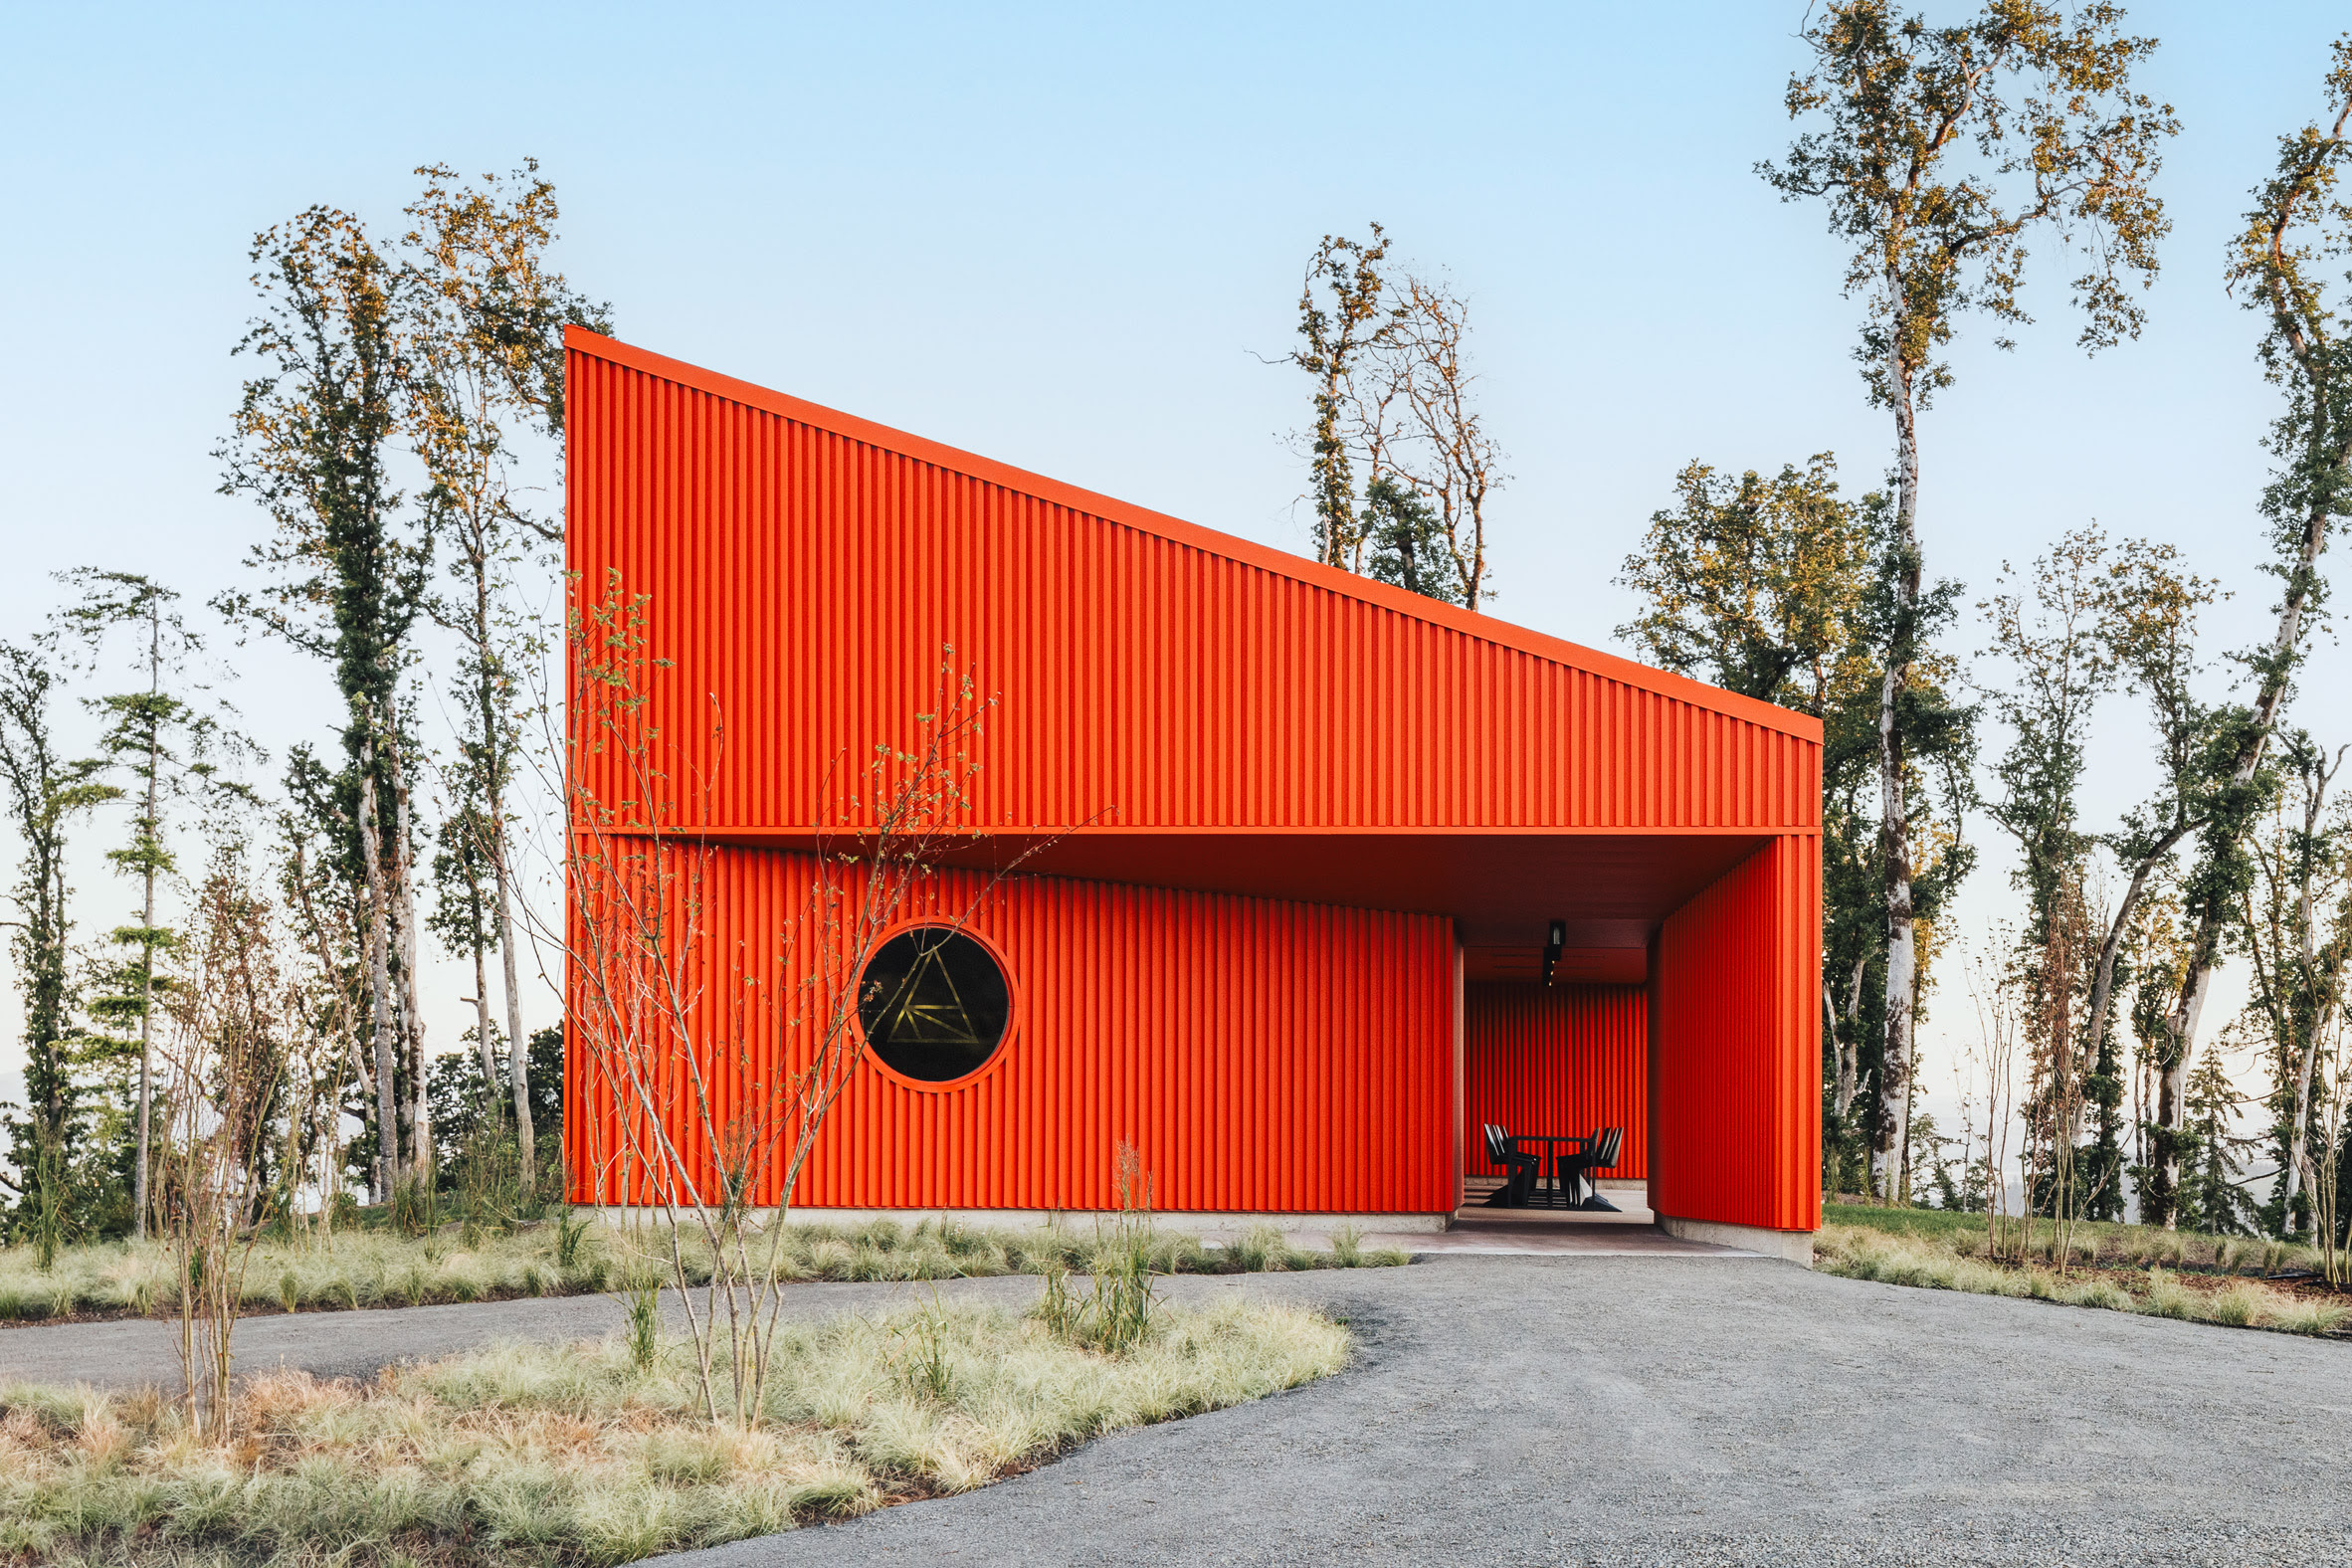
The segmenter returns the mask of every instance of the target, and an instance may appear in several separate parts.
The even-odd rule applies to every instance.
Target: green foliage
[[[249,792],[220,773],[221,761],[259,756],[258,749],[197,695],[203,688],[191,667],[206,647],[177,610],[178,593],[149,576],[84,567],[58,576],[78,596],[57,613],[51,646],[93,672],[107,667],[109,648],[127,634],[137,685],[83,700],[101,720],[97,761],[125,781],[120,796],[132,802],[128,839],[106,853],[117,872],[136,879],[142,891],[134,922],[117,925],[108,935],[118,958],[95,964],[87,1010],[98,1031],[86,1051],[104,1083],[101,1147],[113,1182],[126,1196],[128,1225],[142,1230],[147,1222],[152,1110],[151,1045],[156,1006],[170,993],[171,977],[158,972],[158,960],[173,951],[178,934],[158,917],[158,892],[178,868],[165,834],[174,807],[197,802],[209,815],[243,805]]]
[[[2267,377],[2284,391],[2286,406],[2272,426],[2269,445],[2276,466],[2260,499],[2272,553],[2264,568],[2281,581],[2277,628],[2268,641],[2240,656],[2255,686],[2252,703],[2227,705],[2216,713],[2209,747],[2217,783],[2202,825],[2195,864],[2183,883],[2183,901],[2192,933],[2165,1041],[2165,1066],[2177,1074],[2193,1046],[2186,1029],[2256,878],[2248,844],[2278,785],[2267,756],[2292,681],[2305,656],[2308,631],[2324,612],[2328,588],[2321,568],[2334,523],[2352,499],[2352,363],[2341,337],[2352,294],[2344,293],[2336,265],[2352,241],[2352,206],[2342,195],[2342,174],[2352,159],[2352,35],[2334,43],[2323,91],[2332,123],[2312,122],[2280,140],[2276,170],[2259,188],[2228,267],[2228,282],[2246,306],[2264,317],[2257,351]],[[2189,1200],[2171,1189],[2175,1171],[2189,1160],[2191,1136],[2180,1122],[2161,1115],[2152,1130],[2150,1212],[2164,1218]],[[2167,1105],[2176,1118],[2186,1106]]]
[[[53,727],[52,698],[57,680],[48,661],[35,651],[0,642],[0,789],[24,856],[11,896],[10,948],[23,1005],[25,1104],[5,1108],[12,1178],[0,1183],[14,1190],[8,1227],[38,1247],[46,1269],[66,1240],[93,1229],[100,1172],[92,1169],[91,1105],[87,1102],[77,989],[70,971],[72,925],[66,865],[71,829],[78,819],[120,792],[98,780],[98,762],[66,760],[59,753]]]
[[[2187,1115],[2184,1133],[2184,1178],[2180,1196],[2180,1222],[2202,1232],[2255,1234],[2259,1224],[2258,1210],[2240,1185],[2244,1178],[2240,1155],[2259,1145],[2259,1139],[2242,1136],[2235,1131],[2246,1097],[2235,1087],[2217,1050],[2210,1046],[2187,1083]]]
[[[1369,483],[1357,532],[1368,552],[1367,576],[1443,602],[1460,602],[1451,565],[1446,559],[1447,535],[1436,509],[1404,481],[1393,475],[1384,475]]]
[[[1384,329],[1384,280],[1380,269],[1389,247],[1381,226],[1374,222],[1369,244],[1326,234],[1308,264],[1298,306],[1300,346],[1287,359],[1314,380],[1310,490],[1315,512],[1314,539],[1318,561],[1353,570],[1362,540],[1356,505],[1353,467],[1344,428],[1348,379],[1369,342]]]
[[[1825,725],[1824,961],[1824,1167],[1831,1190],[1857,1185],[1865,1139],[1852,1112],[1872,1076],[1881,1031],[1874,1026],[1882,996],[1884,923],[1878,832],[1870,800],[1876,781],[1877,648],[1883,581],[1878,565],[1889,532],[1888,496],[1876,490],[1852,501],[1840,492],[1834,456],[1825,453],[1770,478],[1749,470],[1733,481],[1694,461],[1676,477],[1677,505],[1653,514],[1640,548],[1625,559],[1618,581],[1642,596],[1643,612],[1617,632],[1656,665],[1820,717]]]
[[[1505,482],[1500,449],[1488,435],[1471,393],[1476,377],[1468,357],[1470,303],[1446,282],[1390,265],[1386,237],[1375,223],[1369,245],[1326,234],[1309,263],[1299,306],[1302,346],[1283,357],[1313,378],[1312,419],[1308,440],[1316,560],[1474,611],[1490,596],[1484,507]],[[1359,470],[1364,479],[1361,502],[1355,487]]]
[[[256,237],[251,255],[262,305],[236,349],[257,371],[244,384],[232,439],[219,450],[224,493],[250,495],[271,514],[276,532],[247,557],[265,585],[218,596],[214,606],[233,621],[259,628],[330,666],[343,702],[343,765],[307,781],[313,828],[336,842],[345,877],[365,888],[360,934],[377,1093],[372,1128],[379,1156],[391,1153],[396,1089],[415,1094],[424,1021],[414,1016],[414,977],[404,970],[413,913],[411,793],[420,756],[400,683],[414,656],[412,634],[425,607],[432,552],[430,530],[401,522],[403,500],[389,470],[413,371],[402,320],[411,279],[353,215],[316,205]],[[384,1197],[403,1161],[382,1161],[372,1186]]]
[[[1694,460],[1676,477],[1677,506],[1654,513],[1640,547],[1626,558],[1617,582],[1642,596],[1643,613],[1616,632],[1660,667],[1713,683],[1733,691],[1822,717],[1866,691],[1876,675],[1864,637],[1863,612],[1870,581],[1873,539],[1888,500],[1878,491],[1850,502],[1839,491],[1834,455],[1823,453],[1768,480],[1751,469],[1733,480]]]
[[[654,1265],[642,1262],[629,1268],[622,1278],[622,1289],[627,1319],[626,1337],[632,1362],[641,1373],[652,1371],[660,1354],[662,1274]]]
[[[250,1305],[283,1310],[283,1279],[294,1276],[300,1310],[326,1310],[544,1295],[570,1295],[621,1288],[619,1233],[588,1211],[552,1207],[546,1220],[486,1221],[468,1234],[461,1216],[428,1237],[407,1233],[390,1205],[340,1212],[325,1243],[294,1233],[282,1216],[258,1242],[253,1256]],[[1132,1280],[1171,1274],[1406,1266],[1408,1254],[1362,1248],[1350,1265],[1339,1252],[1295,1249],[1272,1230],[1254,1244],[1212,1249],[1195,1237],[1151,1225],[1140,1258],[1112,1227],[1100,1236],[1075,1236],[1057,1227],[1022,1231],[949,1227],[926,1221],[913,1227],[791,1224],[781,1243],[785,1280],[929,1280],[1028,1274],[1058,1278],[1075,1315],[1092,1287],[1071,1288],[1072,1276],[1124,1268]],[[119,1241],[63,1245],[50,1272],[41,1272],[32,1249],[0,1250],[0,1321],[23,1312],[150,1315],[177,1300],[167,1258],[155,1245]],[[708,1282],[708,1254],[689,1245],[686,1260],[690,1284]]]
[[[2119,9],[2099,6],[2072,18],[2033,0],[1994,0],[1967,23],[1937,27],[1877,0],[1835,0],[1808,19],[1812,70],[1791,78],[1785,97],[1789,116],[1816,126],[1795,138],[1784,161],[1760,163],[1757,171],[1787,199],[1820,199],[1834,234],[1850,244],[1847,290],[1867,299],[1869,314],[1857,354],[1877,403],[1921,402],[1951,381],[1938,357],[1963,313],[1983,310],[2006,328],[2028,319],[2020,301],[2031,232],[2044,228],[2085,250],[2088,269],[2071,283],[2089,348],[2136,336],[2145,315],[2130,287],[2155,277],[2157,244],[2171,226],[2150,186],[2160,167],[2162,142],[2180,129],[2172,110],[2132,89],[2131,72],[2154,54],[2156,40],[2121,34]]]
[[[1821,200],[1833,234],[1848,246],[1847,293],[1866,301],[1858,355],[1872,402],[1895,415],[1894,516],[1880,555],[1873,646],[1880,651],[1878,862],[1885,918],[1885,972],[1874,984],[1884,1022],[1868,1150],[1878,1192],[1894,1199],[1899,1150],[1913,1092],[1917,1012],[1935,939],[1933,910],[1974,860],[1958,832],[1971,787],[1953,763],[1970,753],[1973,714],[1944,695],[1952,673],[1932,648],[1953,585],[1927,590],[1917,525],[1919,473],[1916,415],[1951,378],[1942,354],[1962,313],[1983,309],[2006,326],[2026,319],[2020,303],[2028,233],[2042,228],[2088,249],[2091,269],[2074,281],[2075,299],[2088,315],[2081,341],[2093,349],[2137,333],[2142,318],[2124,276],[2152,277],[2166,220],[2149,187],[2174,118],[2131,88],[2130,73],[2155,43],[2117,33],[2120,11],[2102,5],[2070,19],[2034,0],[1993,0],[1973,22],[1938,28],[1876,0],[1832,0],[1804,29],[1812,70],[1791,77],[1785,98],[1790,118],[1806,123],[1782,163],[1760,163],[1757,171],[1787,199]],[[1938,824],[1919,805],[1914,779],[1942,774],[1951,813]],[[1857,959],[1849,986],[1859,994],[1868,959]]]
[[[515,1140],[503,1115],[508,1057],[501,1039],[492,1046],[498,1082],[487,1081],[482,1061],[469,1030],[465,1048],[433,1057],[426,1076],[443,1187],[452,1191],[464,1180],[470,1163],[489,1151],[504,1149],[511,1158]],[[535,1124],[544,1127],[560,1126],[563,1085],[564,1050],[560,1023],[533,1033],[526,1057],[530,1103]],[[549,1139],[538,1151],[540,1181],[554,1174],[555,1140]]]

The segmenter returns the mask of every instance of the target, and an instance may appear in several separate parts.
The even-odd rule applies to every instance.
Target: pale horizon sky
[[[1076,8],[465,6],[16,8],[0,73],[0,151],[19,237],[0,256],[0,449],[12,478],[0,514],[14,569],[0,579],[0,636],[22,640],[58,600],[49,573],[86,563],[150,571],[198,602],[234,582],[266,523],[256,506],[214,492],[243,363],[228,354],[252,308],[246,254],[253,233],[316,201],[350,208],[388,232],[428,160],[482,173],[537,157],[563,199],[561,265],[632,342],[1274,546],[1303,551],[1302,376],[1266,362],[1290,346],[1301,264],[1320,234],[1386,223],[1401,255],[1446,272],[1470,300],[1482,406],[1512,475],[1494,507],[1495,615],[1603,649],[1633,608],[1612,577],[1686,461],[1765,469],[1834,451],[1851,490],[1875,485],[1890,456],[1888,417],[1867,407],[1851,355],[1860,312],[1838,293],[1843,258],[1815,207],[1783,204],[1752,172],[1790,139],[1780,95],[1799,54],[1800,2],[1674,8],[1315,6],[1104,13]],[[1922,529],[1930,572],[1963,580],[1970,604],[2071,526],[2173,542],[2236,594],[2207,629],[2216,655],[2262,635],[2271,598],[2256,502],[2275,398],[2253,357],[2258,324],[2223,292],[2222,255],[2281,135],[2313,117],[2340,11],[2314,4],[2244,8],[2133,5],[2130,24],[2165,41],[2142,79],[2185,122],[2160,185],[2175,224],[2143,337],[2092,360],[2075,350],[2063,256],[2038,245],[2018,351],[1997,353],[1985,322],[1963,326],[1955,384],[1923,418]],[[237,697],[277,764],[293,739],[325,739],[335,706],[325,670],[281,650],[247,649]],[[2099,713],[2086,817],[2105,827],[2152,782],[2139,716],[2119,697]],[[1925,1042],[1929,1105],[1946,1121],[1951,1068],[1973,1027],[1957,964],[1946,965]],[[2324,738],[2352,739],[2344,649],[2323,636],[2291,717]],[[1971,941],[2017,911],[2005,849],[1973,822],[1985,859],[1953,914]],[[84,930],[114,924],[131,897],[91,853],[76,881]],[[469,1021],[470,976],[435,974],[432,1029],[446,1048]],[[0,1096],[21,1081],[14,995],[0,1014]]]

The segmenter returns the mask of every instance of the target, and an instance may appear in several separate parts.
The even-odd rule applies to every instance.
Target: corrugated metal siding
[[[812,1206],[1093,1209],[1114,1207],[1113,1160],[1118,1140],[1133,1142],[1166,1210],[1389,1213],[1450,1211],[1458,1191],[1453,1142],[1454,941],[1447,921],[1424,916],[1019,876],[1001,882],[979,903],[967,927],[1002,953],[1016,992],[1011,1039],[984,1071],[956,1086],[919,1088],[868,1065],[834,1110],[794,1199]],[[753,1006],[741,1030],[732,1023],[744,976],[791,998],[798,980],[770,958],[807,905],[812,866],[806,855],[723,847],[711,852],[694,894],[702,910],[697,1035],[718,1085],[716,1125],[762,1104],[795,1067],[800,1031]],[[583,1091],[567,1104],[574,1202],[597,1201],[595,1170],[621,1146],[616,1130],[591,1115],[611,1097]],[[986,884],[974,874],[940,873],[904,911],[906,918],[952,916],[971,906]],[[694,1158],[708,1160],[703,1118],[683,1110],[665,1116]],[[589,1081],[575,1030],[572,1083]],[[774,1178],[752,1200],[775,1203]]]
[[[1642,986],[1470,983],[1465,988],[1467,1071],[1463,1131],[1469,1174],[1493,1177],[1505,1174],[1486,1159],[1480,1127],[1493,1122],[1518,1135],[1583,1136],[1610,1125],[1623,1129],[1619,1163],[1599,1174],[1636,1179],[1648,1176],[1647,995]]]
[[[653,645],[675,666],[657,675],[650,717],[682,746],[681,762],[711,782],[710,826],[799,830],[818,818],[826,763],[866,758],[877,740],[909,738],[910,715],[931,708],[943,646],[1001,705],[978,752],[987,769],[980,818],[1002,828],[1059,828],[1098,819],[1113,827],[1780,829],[1819,823],[1818,731],[1808,720],[1105,500],[1095,511],[1067,504],[1060,487],[1007,471],[906,438],[663,360],[667,375],[623,362],[654,357],[577,331],[569,357],[569,563],[592,590],[616,570],[624,592],[649,594]],[[722,749],[711,736],[712,698],[728,732]]]
[[[1656,1211],[1681,1217],[1788,1230],[1817,1230],[1820,1221],[1819,840],[1809,835],[1775,839],[1667,918],[1658,936],[1652,978],[1654,1161],[1651,1200]]]

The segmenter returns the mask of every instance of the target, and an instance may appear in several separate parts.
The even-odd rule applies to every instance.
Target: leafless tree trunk
[[[151,863],[143,871],[142,927],[147,934],[142,945],[140,1044],[134,1183],[134,1238],[145,1240],[149,1226],[153,1051],[155,932],[157,868]],[[159,810],[160,730],[151,726],[146,756],[144,813],[150,834],[154,832]],[[156,612],[149,617],[150,699],[161,697],[161,616]]]
[[[367,896],[367,921],[363,937],[369,981],[374,1090],[378,1144],[373,1202],[388,1203],[400,1178],[398,1116],[394,1101],[396,1080],[388,904],[381,853],[374,741],[371,733],[363,735],[360,750],[360,836]]]
[[[2199,825],[2195,820],[2179,823],[2152,852],[2134,863],[2125,893],[2108,925],[2097,954],[2087,1013],[2085,1038],[2093,1050],[2103,1038],[2112,1004],[2114,970],[2131,922],[2147,889],[2151,877],[2182,839]]]
[[[532,1193],[536,1181],[535,1132],[529,1096],[528,1043],[523,1035],[514,923],[511,912],[504,819],[493,797],[492,822],[496,841],[493,863],[497,916],[508,1040],[508,1074],[517,1142],[520,1188],[526,1197]]]
[[[418,993],[419,957],[410,811],[410,790],[398,751],[394,752],[395,840],[392,852],[393,879],[392,887],[399,938],[399,992],[403,1057],[409,1076],[409,1097],[402,1116],[410,1131],[409,1156],[412,1174],[429,1183],[434,1179],[435,1151],[426,1078],[425,1037]]]
[[[1483,507],[1491,491],[1501,486],[1500,450],[1486,433],[1470,394],[1474,378],[1467,362],[1468,302],[1447,289],[1417,275],[1406,276],[1392,333],[1373,349],[1379,364],[1374,379],[1381,417],[1359,422],[1377,430],[1387,425],[1386,407],[1401,400],[1411,445],[1420,455],[1391,465],[1420,495],[1436,504],[1458,602],[1474,611],[1489,594]]]
[[[2186,1133],[2186,1076],[2202,1016],[2221,957],[2221,939],[2229,912],[2218,900],[2203,912],[2192,943],[2190,962],[2174,1007],[2167,1020],[2157,1116],[2162,1142],[2159,1190],[2165,1196],[2165,1229],[2176,1229],[2181,1147]],[[2232,768],[2231,787],[2242,791],[2251,785],[2267,749],[2289,684],[2286,672],[2297,649],[2319,557],[2324,548],[2333,500],[2316,503],[2305,517],[2297,570],[2290,574],[2279,619],[2267,652],[2275,675],[2266,675],[2256,698],[2251,735]],[[2352,452],[2339,456],[2338,468]]]
[[[286,1008],[276,954],[276,928],[269,906],[246,888],[234,856],[217,858],[193,913],[187,980],[173,992],[167,1149],[174,1190],[164,1218],[178,1270],[178,1339],[191,1425],[198,1438],[218,1445],[230,1437],[233,1395],[231,1341],[241,1302],[243,1277],[271,1197],[258,1180],[261,1152],[269,1140],[265,1122],[287,1056],[278,1032]]]
[[[1916,521],[1919,471],[1912,375],[1902,356],[1906,335],[1899,313],[1889,333],[1887,389],[1894,406],[1897,436],[1896,473],[1896,624],[1881,683],[1878,724],[1881,800],[1880,845],[1884,868],[1886,918],[1885,1017],[1877,1117],[1871,1144],[1872,1190],[1883,1200],[1892,1200],[1900,1175],[1899,1152],[1906,1145],[1914,1056],[1916,965],[1904,742],[1898,720],[1898,699],[1910,677],[1921,577]],[[1900,279],[1891,275],[1886,282],[1891,296],[1899,298]]]

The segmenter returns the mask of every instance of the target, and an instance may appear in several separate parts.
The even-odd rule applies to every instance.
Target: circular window
[[[963,1078],[986,1065],[1002,1044],[1010,1015],[1010,991],[1002,968],[984,944],[959,931],[941,927],[916,927],[892,936],[873,955],[861,978],[859,1018],[870,1048],[888,1068],[907,1078],[931,1083]]]

